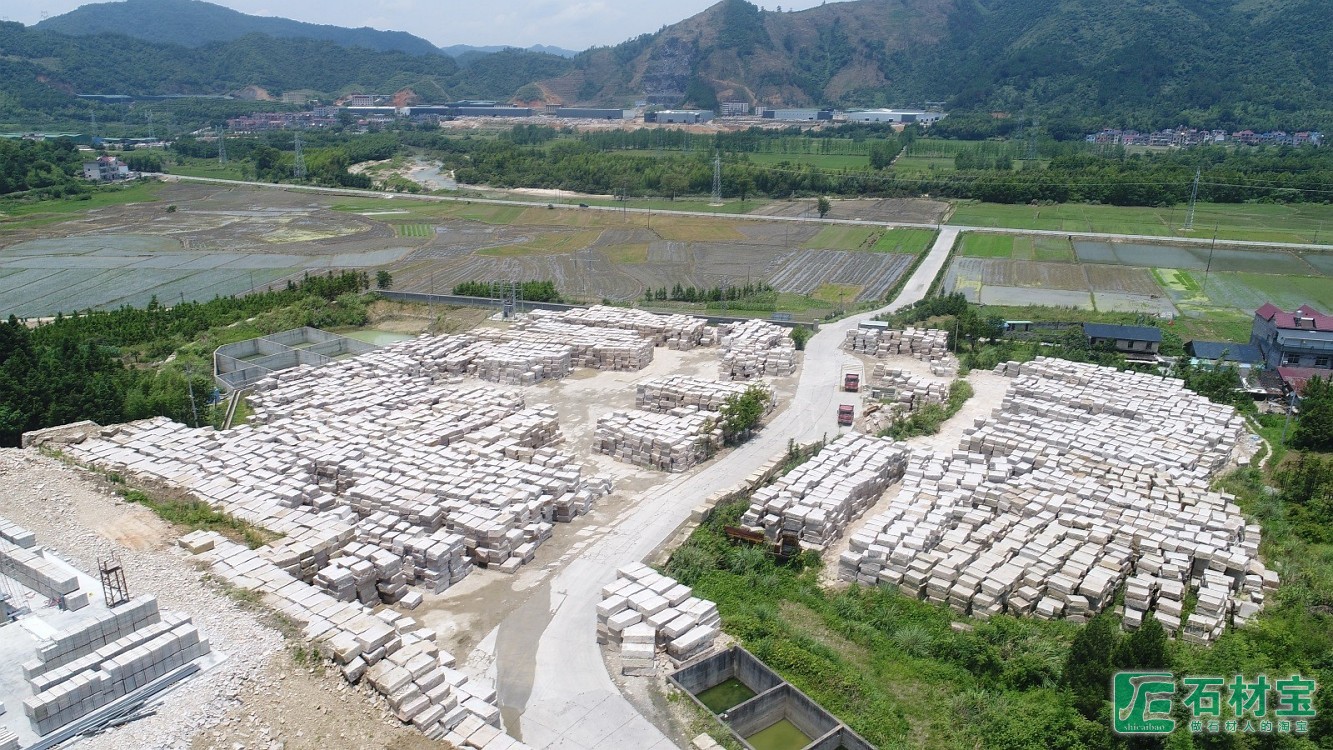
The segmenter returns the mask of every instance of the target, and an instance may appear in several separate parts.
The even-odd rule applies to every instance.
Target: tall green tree
[[[1119,642],[1114,653],[1114,662],[1116,667],[1123,670],[1163,670],[1171,668],[1171,660],[1168,637],[1164,628],[1150,613],[1144,620],[1141,626]]]
[[[1117,625],[1110,613],[1104,612],[1094,617],[1073,639],[1063,673],[1064,686],[1070,691],[1074,706],[1082,715],[1090,720],[1096,720],[1109,696],[1110,682],[1115,669],[1113,658],[1117,649],[1118,633]]]
[[[1294,447],[1319,451],[1333,451],[1333,376],[1327,379],[1316,376],[1308,380],[1301,394],[1300,407],[1300,414],[1292,440]]]

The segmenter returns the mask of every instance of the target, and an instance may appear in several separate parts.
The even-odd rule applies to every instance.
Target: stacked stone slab
[[[909,356],[930,364],[932,373],[939,376],[951,376],[957,371],[957,360],[948,350],[948,332],[944,330],[909,327],[902,330],[892,330],[858,327],[847,332],[843,347],[848,351],[880,358],[895,356]]]
[[[507,384],[520,385],[531,385],[544,380],[560,379],[571,373],[571,360],[574,350],[572,346],[543,343],[529,343],[521,341],[513,341],[485,347],[484,352],[475,358],[475,374],[480,379]]]
[[[873,394],[877,399],[890,401],[901,411],[915,411],[927,404],[942,404],[947,400],[950,382],[946,380],[934,380],[895,368],[891,368],[881,362],[876,364],[873,370],[870,385]]]
[[[324,367],[285,371],[266,381],[253,399],[252,423],[224,432],[193,430],[161,418],[107,428],[71,451],[78,460],[140,479],[178,487],[235,516],[283,535],[261,553],[300,581],[311,582],[346,545],[359,537],[359,526],[377,513],[388,512],[411,528],[397,530],[402,543],[443,530],[463,538],[466,557],[474,563],[514,572],[551,533],[551,523],[574,519],[610,490],[609,480],[586,477],[570,456],[556,449],[562,441],[555,409],[542,405],[527,407],[519,394],[467,384],[416,355],[433,347],[455,351],[428,336]],[[422,579],[428,591],[456,581],[470,566],[448,564]],[[341,572],[329,569],[324,584],[346,596],[346,581]],[[376,579],[392,592],[389,599],[403,595],[398,583]],[[575,326],[580,332],[634,333]],[[446,537],[447,550],[458,547]]]
[[[718,327],[720,345],[719,380],[748,380],[761,377],[784,377],[793,374],[796,368],[796,349],[787,329],[762,320],[755,319],[739,323],[725,324]]]
[[[111,642],[127,636],[136,631],[159,622],[161,618],[156,597],[149,595],[140,595],[114,609],[99,613],[88,622],[78,627],[56,632],[37,645],[37,657],[22,666],[25,679],[31,680],[90,654]]]
[[[36,534],[0,517],[0,539],[17,547],[25,549],[30,549],[36,546]]]
[[[64,566],[46,559],[41,547],[23,548],[0,538],[0,573],[29,589],[48,599],[64,599],[66,608],[79,609],[87,604],[87,597],[77,595],[79,584],[77,575]]]
[[[5,728],[0,728],[0,750],[19,750],[20,747],[17,735]],[[3,706],[0,704],[0,713],[3,713]]]
[[[602,588],[602,599],[598,606],[598,643],[619,646],[622,659],[622,672],[627,675],[648,675],[653,673],[655,657],[660,647],[676,665],[690,661],[711,651],[720,630],[720,617],[715,603],[693,596],[690,588],[639,563],[618,569],[616,581]]]
[[[888,510],[869,520],[851,539],[850,549],[838,562],[843,579],[898,587],[904,594],[936,602],[981,619],[1003,612],[1082,621],[1111,604],[1118,588],[1125,586],[1125,625],[1136,628],[1150,611],[1167,630],[1198,642],[1209,642],[1229,623],[1241,624],[1256,615],[1278,579],[1258,558],[1259,528],[1246,523],[1230,496],[1209,491],[1209,479],[1225,466],[1245,428],[1233,409],[1210,403],[1170,379],[1042,358],[1027,364],[1004,364],[996,371],[1015,378],[999,410],[965,433],[958,450],[949,455],[914,454]],[[1198,617],[1181,624],[1182,601],[1191,588],[1199,592]]]
[[[743,396],[750,387],[762,387],[769,395],[765,411],[771,411],[775,405],[772,389],[762,383],[740,383],[732,381],[716,381],[684,376],[667,376],[644,381],[636,387],[636,407],[641,410],[664,413],[683,408],[688,408],[711,412],[718,412],[729,398]]]
[[[187,617],[170,613],[159,614],[155,599],[142,597],[130,603],[125,611],[109,613],[80,628],[61,632],[39,645],[39,659],[23,666],[33,694],[23,702],[25,713],[38,734],[46,734],[118,699],[209,653],[209,643]]]
[[[643,368],[652,362],[654,354],[653,341],[630,330],[615,328],[596,328],[548,319],[537,320],[507,329],[482,329],[470,334],[484,340],[498,342],[518,342],[529,345],[567,346],[571,349],[571,366],[616,371],[635,371]]]
[[[497,748],[525,748],[499,731],[500,715],[494,690],[471,683],[467,676],[456,670],[454,657],[436,646],[434,632],[419,625],[413,618],[387,610],[376,612],[360,603],[339,601],[328,593],[292,577],[255,552],[211,533],[206,545],[197,536],[189,542],[196,547],[209,547],[198,556],[215,575],[234,586],[263,595],[266,602],[301,626],[303,636],[313,641],[324,656],[336,664],[350,683],[365,680],[385,698],[392,713],[400,721],[411,724],[432,739],[445,739],[460,747]],[[481,731],[484,725],[497,731]]]
[[[704,319],[678,314],[661,315],[638,310],[605,306],[592,307],[561,312],[535,310],[530,316],[535,320],[549,320],[572,325],[630,330],[643,337],[652,340],[655,345],[680,350],[688,350],[711,342],[714,334]]]
[[[823,549],[841,536],[848,525],[878,500],[887,488],[902,476],[907,463],[908,451],[905,446],[891,440],[849,432],[826,446],[813,458],[790,472],[771,485],[755,490],[749,510],[741,517],[744,526],[763,531],[769,539],[775,539],[785,531],[799,533],[802,543]]]
[[[716,417],[691,409],[675,409],[663,414],[640,410],[617,410],[599,419],[595,430],[593,450],[624,462],[670,472],[684,471],[705,460],[714,452],[722,447],[723,439]]]

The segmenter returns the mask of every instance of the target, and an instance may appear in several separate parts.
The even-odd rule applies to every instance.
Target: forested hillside
[[[0,197],[16,195],[41,198],[69,196],[88,191],[88,184],[81,179],[81,166],[85,158],[70,139],[38,142],[23,140],[0,139]]]
[[[35,25],[39,29],[74,36],[118,34],[156,42],[166,42],[187,46],[198,46],[212,42],[229,41],[253,33],[282,38],[302,38],[328,41],[344,46],[354,46],[383,51],[396,51],[416,55],[441,53],[430,41],[399,31],[384,31],[368,28],[351,29],[330,25],[306,23],[277,17],[248,15],[219,5],[198,0],[120,0],[122,1],[87,4],[67,13],[46,19]]]
[[[464,68],[452,58],[441,54],[415,55],[395,51],[384,52],[310,39],[280,39],[253,33],[235,40],[194,47],[150,42],[114,34],[74,37],[27,28],[18,23],[0,23],[0,122],[22,123],[30,129],[75,119],[87,121],[91,105],[75,98],[74,93],[184,94],[226,94],[248,86],[258,86],[275,95],[294,90],[312,90],[330,95],[355,91],[394,92],[410,88],[428,100],[509,95],[529,81],[563,70],[568,61],[552,55],[512,51],[483,56]],[[254,102],[227,103],[230,112],[254,110]],[[108,108],[108,115],[122,116]]]
[[[224,93],[255,85],[275,94],[302,88],[330,94],[360,89],[386,93],[409,89],[428,102],[458,97],[626,105],[645,96],[658,103],[715,107],[719,101],[747,101],[758,106],[883,106],[940,103],[975,136],[999,135],[1038,122],[1040,130],[1063,140],[1105,127],[1152,129],[1181,125],[1232,130],[1333,130],[1333,16],[1324,0],[1002,0],[850,0],[796,12],[765,10],[744,0],[723,0],[701,14],[616,46],[591,49],[571,58],[519,50],[454,57],[342,46],[333,41],[252,34],[193,47],[106,34],[72,37],[13,24],[0,25],[0,122],[49,123],[88,107],[75,105],[69,93]]]

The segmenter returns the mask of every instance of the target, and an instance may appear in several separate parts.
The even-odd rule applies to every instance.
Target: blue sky
[[[458,0],[212,0],[217,3],[248,14],[281,16],[303,21],[353,27],[368,26],[382,29],[407,31],[442,46],[454,44],[531,46],[545,44],[579,50],[592,46],[614,44],[683,19],[711,6],[717,0],[488,0],[484,2],[465,2]],[[0,16],[27,24],[37,23],[45,15],[59,15],[85,3],[74,0],[33,0],[5,4]],[[823,0],[787,0],[783,3],[761,0],[757,4],[768,9],[804,9],[821,4]]]

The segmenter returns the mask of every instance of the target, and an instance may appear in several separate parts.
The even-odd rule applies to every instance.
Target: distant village
[[[1306,131],[1291,133],[1283,131],[1271,131],[1260,133],[1249,130],[1228,133],[1223,130],[1202,130],[1184,127],[1150,132],[1141,132],[1134,130],[1107,129],[1085,136],[1086,142],[1107,145],[1168,147],[1186,148],[1194,146],[1228,144],[1254,145],[1321,146],[1323,135],[1317,131]]]
[[[333,106],[317,106],[305,112],[260,112],[227,120],[228,130],[234,134],[286,129],[319,129],[343,123],[364,126],[389,123],[402,118],[429,123],[463,117],[526,118],[536,117],[573,120],[638,121],[663,124],[703,124],[718,118],[765,121],[808,122],[855,122],[929,125],[944,117],[944,112],[927,109],[870,109],[843,111],[826,108],[755,108],[748,102],[721,102],[716,110],[659,108],[647,100],[636,102],[632,109],[560,106],[552,104],[540,107],[520,106],[486,100],[465,100],[439,104],[399,105],[390,95],[354,94]]]

